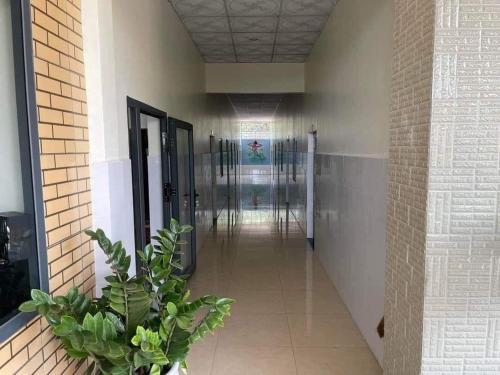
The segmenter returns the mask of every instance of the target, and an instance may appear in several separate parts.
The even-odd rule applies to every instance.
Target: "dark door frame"
[[[168,117],[170,167],[171,184],[177,191],[178,199],[173,199],[172,204],[172,210],[170,218],[174,218],[179,220],[180,214],[180,208],[179,201],[181,197],[181,193],[178,189],[178,175],[179,177],[177,159],[177,134],[176,129],[178,128],[186,130],[189,132],[188,142],[189,152],[189,177],[192,188],[190,190],[190,197],[191,202],[190,211],[191,224],[193,225],[193,229],[191,233],[191,265],[183,272],[188,275],[192,275],[196,269],[196,197],[194,166],[194,153],[193,130],[193,125],[187,122],[172,117]],[[188,223],[179,223],[183,225]]]
[[[162,152],[162,174],[164,180],[169,177],[169,173],[168,162],[163,159],[167,157],[166,152],[167,118],[167,113],[135,99],[127,97],[129,135],[129,153],[131,161],[132,171],[133,204],[134,210],[134,236],[136,249],[142,249],[147,245],[144,228],[146,223],[145,212],[145,195],[143,181],[144,174],[142,152],[141,129],[141,114],[153,117],[160,120],[160,124]],[[170,216],[169,204],[163,204],[164,221],[168,222],[167,220]],[[140,268],[140,264],[136,259],[136,269],[139,274]]]

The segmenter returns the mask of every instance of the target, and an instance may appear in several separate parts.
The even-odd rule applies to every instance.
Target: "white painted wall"
[[[384,313],[385,237],[388,143],[389,139],[393,12],[391,0],[350,0],[338,2],[326,26],[305,65],[305,92],[303,96],[285,97],[277,113],[276,120],[277,136],[281,139],[298,138],[301,152],[307,151],[307,132],[317,129],[317,169],[315,192],[315,249],[371,349],[381,363],[383,355],[383,342],[376,333],[376,328]]]
[[[24,208],[22,185],[18,130],[17,108],[15,91],[15,83],[12,32],[10,0],[0,0],[0,172],[0,212],[15,211],[22,212]]]
[[[206,91],[209,93],[304,93],[304,64],[296,63],[285,63],[281,64],[265,63],[249,63],[247,64],[206,64]]]
[[[207,98],[205,91],[205,64],[168,1],[160,0],[137,1],[133,0],[87,0],[82,3],[82,11],[90,136],[93,210],[93,225],[105,230],[112,240],[122,240],[129,253],[134,253],[132,190],[131,167],[129,157],[127,107],[127,95],[164,111],[170,116],[194,123],[195,151],[199,153],[208,149],[208,138],[212,129],[217,137],[232,137],[234,121],[229,106],[224,106],[219,99]],[[99,252],[96,252],[96,279],[98,292],[108,271]],[[133,263],[131,269],[136,269]]]
[[[387,157],[389,137],[389,121],[390,89],[392,66],[392,0],[349,0],[338,2],[310,57],[307,61],[305,70],[306,80],[306,109],[310,122],[316,124],[318,131],[318,152],[327,153],[382,157]]]

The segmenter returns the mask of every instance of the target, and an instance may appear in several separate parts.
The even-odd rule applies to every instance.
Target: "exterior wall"
[[[441,1],[436,2],[432,115],[429,150],[429,181],[427,199],[426,281],[425,286],[422,374],[440,374],[445,373],[477,375],[500,374],[500,168],[500,13],[500,2],[460,1]]]
[[[90,294],[94,294],[94,258],[92,246],[82,231],[91,226],[91,199],[90,194],[87,116],[80,8],[80,0],[32,0],[32,11],[37,97],[45,218],[50,284],[50,291],[59,294],[74,286],[79,287]],[[51,335],[45,322],[37,318],[0,347],[0,372],[5,375],[16,374],[82,374],[86,368],[76,369],[77,362],[68,359],[59,347],[59,342]]]
[[[234,63],[230,64],[206,64],[206,93],[245,93],[250,94],[303,93],[304,91],[304,64],[298,63],[261,63],[237,64]]]
[[[419,374],[421,364],[422,318],[423,314],[426,218],[428,150],[431,115],[431,101],[434,18],[434,1],[396,0],[395,5],[394,54],[393,68],[389,168],[386,271],[385,337],[384,369],[386,374]]]

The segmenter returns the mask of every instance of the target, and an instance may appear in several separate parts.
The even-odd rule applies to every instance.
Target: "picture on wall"
[[[270,148],[270,143],[271,143],[269,139],[242,139],[242,165],[271,165]]]

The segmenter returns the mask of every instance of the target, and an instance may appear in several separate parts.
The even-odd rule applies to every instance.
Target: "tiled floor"
[[[194,296],[211,293],[236,298],[232,316],[217,334],[202,343],[195,345],[188,361],[188,375],[374,375],[382,372],[324,270],[304,239],[298,227],[291,225],[288,234],[279,234],[276,226],[259,218],[254,221],[247,217],[231,237],[226,233],[213,236],[199,253],[198,270],[189,283]]]

